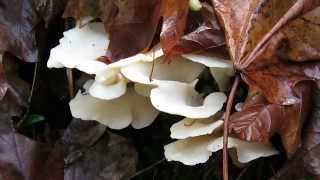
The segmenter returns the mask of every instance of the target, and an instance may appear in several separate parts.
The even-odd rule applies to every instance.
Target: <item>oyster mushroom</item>
[[[182,56],[192,61],[200,63],[210,68],[210,71],[212,75],[216,81],[219,87],[220,91],[227,91],[229,87],[231,78],[232,77],[234,76],[234,72],[231,61],[225,59],[218,56],[209,56],[197,54],[187,54]]]
[[[223,131],[222,133],[223,121],[221,120],[216,120],[212,117],[207,119],[185,119],[174,124],[171,128],[171,137],[175,138],[179,140],[173,142],[163,147],[165,151],[165,156],[168,161],[178,161],[184,164],[189,165],[193,165],[206,162],[212,154],[212,153],[217,151],[222,150],[223,146]],[[278,154],[278,151],[274,149],[271,144],[264,144],[248,142],[240,140],[235,138],[229,137],[228,148],[235,149],[235,154],[232,154],[233,151],[229,151],[233,158],[234,163],[237,165],[248,162],[261,157],[265,157],[273,155]]]
[[[139,95],[135,92],[133,88],[128,88],[127,92],[122,96],[118,98],[110,100],[106,100],[95,98],[87,93],[94,80],[90,80],[84,84],[84,91],[79,91],[75,97],[69,103],[71,112],[73,117],[79,118],[83,120],[94,120],[99,122],[113,129],[121,129],[126,127],[131,124],[134,128],[139,129],[143,128],[151,124],[157,116],[159,112],[154,108],[153,108],[149,99],[145,97]]]

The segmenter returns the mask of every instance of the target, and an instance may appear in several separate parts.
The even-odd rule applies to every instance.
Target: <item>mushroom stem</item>
[[[237,74],[233,83],[231,91],[228,98],[226,110],[224,122],[223,139],[223,178],[224,180],[228,180],[228,141],[228,122],[230,117],[232,106],[236,91],[240,81],[240,78],[238,74]]]

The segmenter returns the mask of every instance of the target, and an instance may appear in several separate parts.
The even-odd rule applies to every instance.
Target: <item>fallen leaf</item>
[[[292,155],[300,145],[301,141],[301,137],[300,137],[303,125],[311,109],[311,102],[312,85],[307,83],[305,84],[299,84],[295,89],[296,94],[300,97],[300,103],[289,106],[284,106],[270,103],[260,94],[255,94],[247,99],[241,111],[233,114],[230,119],[230,125],[229,127],[232,134],[242,139],[249,141],[268,143],[270,137],[276,133],[280,134],[284,146],[287,151],[288,155]]]
[[[0,177],[6,177],[3,179],[25,180],[38,180],[61,179],[63,176],[63,159],[61,155],[57,160],[52,161],[50,155],[51,147],[47,145],[38,143],[22,135],[13,132],[6,134],[0,134],[0,168],[1,170],[1,165],[5,165],[4,170],[0,172]],[[52,168],[55,167],[59,167],[60,164],[60,168]],[[54,173],[56,176],[52,177]],[[43,175],[47,172],[46,176]],[[58,166],[55,165],[58,164]]]
[[[5,53],[8,52],[22,60],[28,62],[34,62],[38,61],[38,52],[36,38],[36,34],[37,26],[43,18],[47,24],[55,17],[58,15],[59,10],[61,11],[63,7],[63,1],[53,1],[47,2],[50,0],[13,0],[11,1],[4,1],[0,3],[0,47],[0,64]],[[6,91],[7,87],[6,81],[4,76],[2,72],[3,65],[0,65],[0,100],[2,99]]]
[[[148,49],[151,43],[156,32],[160,18],[161,0],[125,0],[123,1],[117,1],[118,12],[112,23],[108,29],[110,37],[110,43],[108,47],[107,55],[106,55],[109,60],[114,61],[132,56],[141,52]]]
[[[107,28],[111,23],[113,19],[116,14],[117,9],[115,0],[98,0],[100,1],[92,0],[69,0],[65,9],[63,16],[66,17],[72,17],[77,20],[82,20],[89,17],[94,18],[100,18],[105,24]]]
[[[209,4],[204,2],[203,4],[202,2],[201,15],[202,21],[203,21],[198,28],[197,28],[193,31],[181,37],[177,43],[173,45],[170,52],[171,56],[175,56],[177,55],[190,53],[200,51],[207,50],[225,45],[223,31],[218,23],[213,7]],[[195,23],[194,21],[193,24]]]
[[[46,27],[48,27],[49,23],[50,23],[56,18],[60,16],[64,9],[66,4],[67,0],[52,1],[53,0],[33,0],[33,5],[39,16],[40,17],[45,21]]]
[[[29,180],[40,180],[61,179],[63,176],[63,156],[62,149],[59,149],[59,145],[54,147],[49,145],[36,142],[16,132],[15,128],[14,117],[21,119],[28,105],[27,101],[29,94],[29,85],[18,77],[18,67],[15,59],[11,56],[8,55],[4,57],[3,62],[8,89],[0,103],[0,179]]]
[[[319,52],[318,43],[319,38],[314,38],[308,37],[319,32],[319,26],[313,24],[317,24],[319,20],[318,6],[320,5],[318,1],[282,1],[270,0],[258,1],[254,0],[248,1],[225,1],[215,0],[214,3],[218,16],[226,31],[225,34],[230,53],[235,67],[240,73],[242,78],[254,91],[258,91],[266,99],[255,112],[271,113],[270,116],[259,117],[256,126],[263,121],[265,123],[253,132],[245,128],[237,129],[237,133],[242,139],[266,142],[271,133],[277,132],[281,135],[286,151],[290,154],[294,153],[298,146],[300,141],[300,133],[305,117],[302,113],[298,113],[298,109],[308,109],[307,104],[304,104],[302,97],[297,94],[296,89],[299,84],[309,81],[316,81],[320,80],[319,61],[314,61],[317,57]],[[279,119],[278,114],[279,109],[283,108],[296,114],[296,117]],[[250,122],[243,116],[234,116],[233,121],[239,120],[237,126],[239,127],[242,122]],[[279,128],[279,124],[292,125],[290,130],[287,128]],[[269,107],[264,111],[264,106]],[[249,112],[244,111],[248,116]],[[305,61],[298,63],[296,61]],[[308,19],[307,21],[300,19]],[[304,34],[308,32],[308,36]],[[284,107],[276,107],[283,105]]]
[[[29,93],[29,88],[30,90],[29,84],[22,80],[18,76],[18,66],[13,57],[8,55],[3,58],[1,65],[3,65],[3,71],[4,69],[3,75],[6,79],[5,84],[6,91],[5,89],[4,97],[0,100],[0,133],[5,133],[12,132],[14,125],[13,121],[13,117],[21,117],[24,111],[27,107],[27,100]]]
[[[172,57],[173,53],[172,51],[175,46],[179,43],[180,39],[184,34],[184,33],[186,26],[189,9],[189,0],[182,0],[178,1],[172,0],[162,0],[161,14],[163,18],[163,20],[162,27],[160,35],[160,42],[164,52],[165,56],[165,62],[169,62]]]
[[[66,163],[64,179],[69,180],[88,180],[95,179],[99,180],[110,179],[117,180],[126,179],[132,175],[135,171],[137,157],[137,153],[131,143],[124,138],[106,131],[106,127],[98,123],[79,120],[75,119],[69,126],[64,135],[63,140],[66,154],[65,161]]]
[[[319,178],[320,176],[320,159],[319,155],[320,141],[320,113],[319,109],[320,105],[320,90],[314,90],[313,97],[314,107],[312,108],[312,112],[308,122],[303,132],[302,145],[294,156],[286,162],[276,174],[270,179],[274,180],[279,179],[279,180],[284,179],[284,180],[289,179],[301,179],[312,175]],[[299,171],[295,170],[299,169]]]

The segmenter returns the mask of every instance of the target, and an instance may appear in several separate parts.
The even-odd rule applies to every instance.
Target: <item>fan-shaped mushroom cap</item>
[[[195,91],[194,87],[195,83],[189,84],[183,83],[175,81],[158,81],[154,83],[158,85],[158,87],[151,90],[150,98],[152,103],[154,107],[160,111],[172,114],[184,116],[190,118],[207,118],[213,115],[221,109],[226,100],[225,94],[220,92],[215,92],[210,94],[203,100],[199,93]]]
[[[228,139],[228,148],[235,148],[237,154],[237,158],[240,163],[246,163],[255,159],[262,157],[272,156],[273,155],[278,154],[278,151],[274,149],[272,145],[270,144],[265,144],[249,142],[234,138],[230,137]],[[223,147],[223,137],[218,137],[220,138],[215,139],[209,143],[208,147],[208,151],[215,152],[222,149]]]
[[[195,165],[197,164],[206,162],[209,158],[211,156],[212,152],[208,151],[207,147],[209,142],[212,137],[210,136],[200,136],[198,137],[189,138],[185,139],[176,141],[169,144],[165,146],[164,147],[165,153],[164,151],[165,156],[168,161],[177,161],[181,162],[186,165]]]
[[[143,128],[151,124],[159,113],[156,109],[153,108],[148,98],[139,95],[131,88],[122,96],[116,99],[108,100],[99,99],[91,96],[86,93],[92,85],[93,81],[88,81],[84,86],[85,92],[79,91],[75,97],[75,98],[70,101],[70,106],[71,112],[73,117],[79,118],[83,120],[95,120],[113,129],[121,129],[126,127],[131,124],[134,128],[138,129]]]
[[[223,121],[221,120],[216,120],[212,117],[208,118],[202,119],[194,119],[186,118],[172,125],[170,129],[171,133],[171,137],[175,139],[183,139],[191,137],[195,137],[199,136],[212,134],[215,130],[220,130],[223,125]]]

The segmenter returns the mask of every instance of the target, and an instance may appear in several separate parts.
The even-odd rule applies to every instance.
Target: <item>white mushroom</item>
[[[181,162],[186,165],[195,165],[197,164],[206,162],[208,160],[212,153],[207,148],[207,147],[209,143],[212,138],[211,136],[200,136],[198,137],[189,138],[185,139],[176,141],[165,146],[164,147],[165,153],[164,151],[165,156],[168,161],[177,161]]]
[[[230,86],[230,83],[231,79],[234,75],[234,70],[231,68],[210,68],[210,72],[212,76],[213,76],[217,83],[220,91],[225,91],[229,90]]]
[[[80,70],[89,74],[94,74],[98,72],[104,68],[105,63],[97,61],[97,58],[105,54],[105,48],[109,42],[109,40],[105,32],[103,23],[90,23],[80,28],[79,26],[64,32],[64,37],[59,40],[60,44],[51,50],[50,56],[47,65],[50,68],[60,68],[64,67],[71,68],[76,68]]]
[[[228,60],[218,57],[204,55],[198,54],[186,54],[182,56],[190,60],[204,65],[208,67],[226,68],[232,68],[232,62]]]
[[[105,55],[109,40],[108,36],[105,32],[103,23],[97,22],[89,23],[85,25],[80,27],[79,25],[65,32],[64,33],[64,37],[60,39],[59,45],[52,49],[50,55],[47,65],[50,68],[63,68],[61,67],[74,68],[79,69],[79,70],[89,74],[95,74],[104,73],[112,69],[118,69],[133,63],[141,61],[150,61],[163,55],[162,49],[159,45],[155,46],[153,50],[147,53],[143,54],[138,54],[118,61],[114,63],[108,65],[102,62],[98,61],[98,58]]]
[[[117,74],[116,79],[112,82],[107,83],[105,82],[94,81],[90,87],[88,91],[91,96],[101,99],[108,100],[114,99],[119,97],[125,94],[127,86],[127,81],[121,74]]]
[[[171,133],[171,137],[175,139],[184,139],[190,137],[195,137],[199,136],[212,134],[215,131],[220,130],[223,125],[223,120],[216,120],[215,118],[211,117],[210,118],[200,119],[194,119],[186,118],[172,125],[170,129]]]
[[[221,91],[225,91],[228,90],[231,77],[234,76],[234,71],[232,66],[232,62],[229,60],[224,59],[217,56],[216,57],[203,55],[195,54],[187,54],[182,56],[192,61],[200,63],[210,68],[210,71],[212,75],[215,79]]]
[[[213,115],[221,109],[226,100],[225,94],[220,92],[215,92],[210,94],[203,100],[199,93],[194,89],[195,83],[189,84],[179,82],[175,81],[155,81],[155,83],[158,87],[151,90],[150,98],[152,103],[154,107],[160,111],[172,114],[184,116],[190,118],[207,118]]]
[[[165,146],[164,147],[165,152],[165,156],[168,161],[177,161],[181,162],[186,165],[193,165],[206,162],[208,160],[212,153],[221,150],[223,147],[223,137],[217,137],[214,135],[203,135],[205,136],[192,137],[176,141]],[[279,152],[273,148],[270,144],[265,145],[265,144],[254,143],[248,142],[233,138],[229,137],[228,148],[235,148],[237,155],[234,160],[236,165],[240,163],[246,163],[253,160],[261,157],[265,157],[275,155]]]
[[[274,149],[274,147],[270,144],[265,144],[249,142],[234,138],[230,137],[228,139],[228,148],[236,148],[237,158],[240,163],[246,163],[258,158],[270,156],[278,154],[278,151]],[[220,138],[215,139],[209,143],[208,148],[209,151],[214,152],[221,150],[223,147],[223,137],[218,137]]]
[[[190,61],[184,58],[180,57],[175,58],[170,64],[163,64],[163,57],[157,59],[153,62],[145,62],[135,63],[125,67],[121,68],[121,73],[128,79],[134,82],[144,84],[152,84],[151,80],[166,80],[184,82],[191,82],[195,80],[203,70],[204,66],[201,64]]]
[[[130,87],[126,93],[126,94],[116,99],[110,100],[104,100],[93,97],[86,93],[92,85],[93,81],[88,81],[84,86],[86,92],[78,92],[75,98],[70,101],[70,106],[71,112],[73,117],[79,118],[85,120],[95,120],[113,129],[121,129],[126,127],[132,124],[133,127],[137,129],[143,128],[151,124],[159,113],[156,109],[153,108],[148,98],[139,95]]]
[[[148,85],[136,83],[135,82],[134,87],[135,91],[140,95],[147,97],[149,97],[151,93],[151,90],[156,87],[157,87],[156,85],[152,86],[154,85]]]

